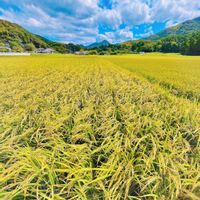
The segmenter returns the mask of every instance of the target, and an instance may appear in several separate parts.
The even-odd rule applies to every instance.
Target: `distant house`
[[[36,50],[36,53],[46,54],[50,54],[55,52],[55,50],[50,48],[40,48]]]
[[[79,51],[75,52],[75,55],[88,55],[90,53],[87,51]]]

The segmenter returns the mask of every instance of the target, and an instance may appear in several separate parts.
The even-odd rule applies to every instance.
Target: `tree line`
[[[149,52],[153,52],[174,53],[180,53],[186,55],[200,55],[200,32],[195,32],[195,33],[188,35],[184,36],[176,35],[168,36],[159,40],[155,41],[147,40],[143,39],[135,41],[127,42],[120,44],[111,44],[107,46],[98,47],[90,49],[89,52],[91,54],[101,54],[99,55],[106,54],[114,55],[117,54],[130,53]]]

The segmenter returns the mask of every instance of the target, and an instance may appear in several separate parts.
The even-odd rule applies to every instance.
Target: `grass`
[[[94,200],[98,199],[119,200],[123,199],[160,200],[188,200],[199,199],[200,193],[200,144],[200,114],[199,103],[183,97],[172,94],[169,90],[157,84],[150,82],[141,74],[151,72],[144,70],[144,65],[153,65],[148,58],[136,56],[104,57],[94,57],[60,56],[41,56],[0,58],[0,114],[0,200],[31,200],[35,199],[48,200],[83,199]],[[188,62],[185,57],[173,58],[173,61],[161,60],[155,56],[155,60],[150,56],[153,62],[162,61],[163,65],[180,61],[185,66]],[[198,58],[187,58],[193,61],[188,71],[187,82],[195,77],[190,77],[191,67],[197,70],[195,74],[198,78]],[[123,67],[133,70],[133,63],[143,67],[143,73],[139,72],[139,66],[131,72]],[[188,86],[193,91],[197,92],[192,85]],[[180,85],[181,79],[177,77]],[[154,78],[158,74],[157,69]],[[179,87],[184,91],[183,87]]]

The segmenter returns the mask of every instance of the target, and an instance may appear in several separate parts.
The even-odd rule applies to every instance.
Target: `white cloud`
[[[179,23],[177,23],[172,20],[170,20],[166,22],[166,28],[177,25]]]
[[[150,7],[144,2],[140,0],[122,0],[124,1],[119,1],[116,7],[116,9],[121,15],[123,23],[127,25],[132,26],[148,22],[150,22]]]
[[[101,12],[98,13],[96,17],[96,22],[102,26],[107,26],[113,29],[117,29],[122,22],[121,16],[119,12],[115,9],[111,10],[103,10],[102,8]]]
[[[28,22],[31,26],[38,27],[42,27],[42,23],[36,19],[32,18],[30,18],[29,17]]]
[[[138,38],[138,37],[141,38],[142,37],[143,38],[147,37],[151,35],[153,35],[154,31],[153,33],[153,29],[152,26],[148,26],[150,27],[146,27],[144,31],[144,33],[134,35]]]
[[[181,22],[187,19],[191,19],[200,16],[200,9],[199,11],[200,5],[200,1],[196,0],[189,0],[191,1],[185,0],[153,0],[153,6],[151,10],[151,18],[155,21],[162,21],[162,22],[170,20],[173,21]]]
[[[104,34],[99,34],[98,37],[99,40],[107,40],[112,43],[117,43],[129,40],[133,40],[134,39],[133,34],[134,33],[127,28],[123,29],[121,29],[114,32],[107,32]]]

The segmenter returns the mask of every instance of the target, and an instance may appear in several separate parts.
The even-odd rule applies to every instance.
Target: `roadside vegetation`
[[[183,91],[190,90],[199,95],[200,90],[193,85],[199,73],[199,65],[195,58],[191,58],[190,67],[184,57],[173,57],[176,69],[187,74],[184,81],[170,64],[171,57],[163,59],[155,56],[148,59],[144,56],[140,58],[128,56],[115,57],[81,56],[66,56],[56,55],[54,56],[8,57],[0,58],[0,145],[0,199],[11,200],[64,200],[68,199],[111,200],[131,199],[138,200],[198,200],[200,196],[200,110],[199,102],[172,94],[168,89],[149,81],[143,74],[151,76],[160,81],[179,83],[178,87]],[[159,69],[164,73],[172,75],[166,77],[159,73]],[[124,63],[130,63],[126,70]],[[199,80],[195,83],[199,86]],[[146,71],[147,66],[151,68]],[[184,84],[188,84],[186,89]]]

